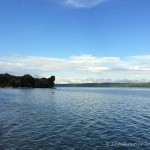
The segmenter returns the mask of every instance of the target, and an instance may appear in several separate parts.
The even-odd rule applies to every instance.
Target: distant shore
[[[56,84],[57,87],[131,87],[135,88],[133,87],[138,88],[150,88],[150,82],[146,83],[79,83],[75,84],[77,83],[73,84]]]

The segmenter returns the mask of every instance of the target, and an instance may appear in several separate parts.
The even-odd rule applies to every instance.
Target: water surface
[[[68,87],[70,88],[45,89],[0,89],[0,149],[5,150],[104,150],[109,150],[113,149],[124,150],[144,149],[146,150],[150,149],[150,89],[130,88],[74,88]],[[54,94],[51,94],[54,90]]]

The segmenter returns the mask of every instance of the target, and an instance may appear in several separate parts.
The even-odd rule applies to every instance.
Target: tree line
[[[52,88],[56,85],[54,83],[55,79],[55,76],[52,76],[48,78],[35,78],[29,74],[26,74],[22,76],[17,76],[11,75],[7,73],[5,74],[0,74],[0,87],[13,87],[15,88],[20,87],[24,87],[39,88]]]

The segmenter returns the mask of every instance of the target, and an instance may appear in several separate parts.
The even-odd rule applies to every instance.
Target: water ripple
[[[150,93],[150,89],[129,89],[122,88],[118,89],[106,88],[59,88],[55,90],[55,94],[51,94],[51,89],[0,89],[0,102],[1,106],[0,113],[0,137],[1,141],[0,145],[0,149],[5,150],[78,150],[107,150],[116,149],[120,150],[128,149],[135,150],[141,149],[146,150],[150,148],[150,108],[150,100],[149,102]],[[117,146],[118,143],[141,143],[141,146]],[[116,145],[111,145],[115,143]]]

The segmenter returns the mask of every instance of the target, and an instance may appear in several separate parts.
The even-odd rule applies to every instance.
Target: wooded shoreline
[[[48,78],[35,78],[32,76],[28,74],[26,74],[22,76],[16,76],[12,75],[5,73],[7,74],[0,74],[0,88],[52,88],[56,85],[54,84],[55,78],[55,76],[52,76]]]

